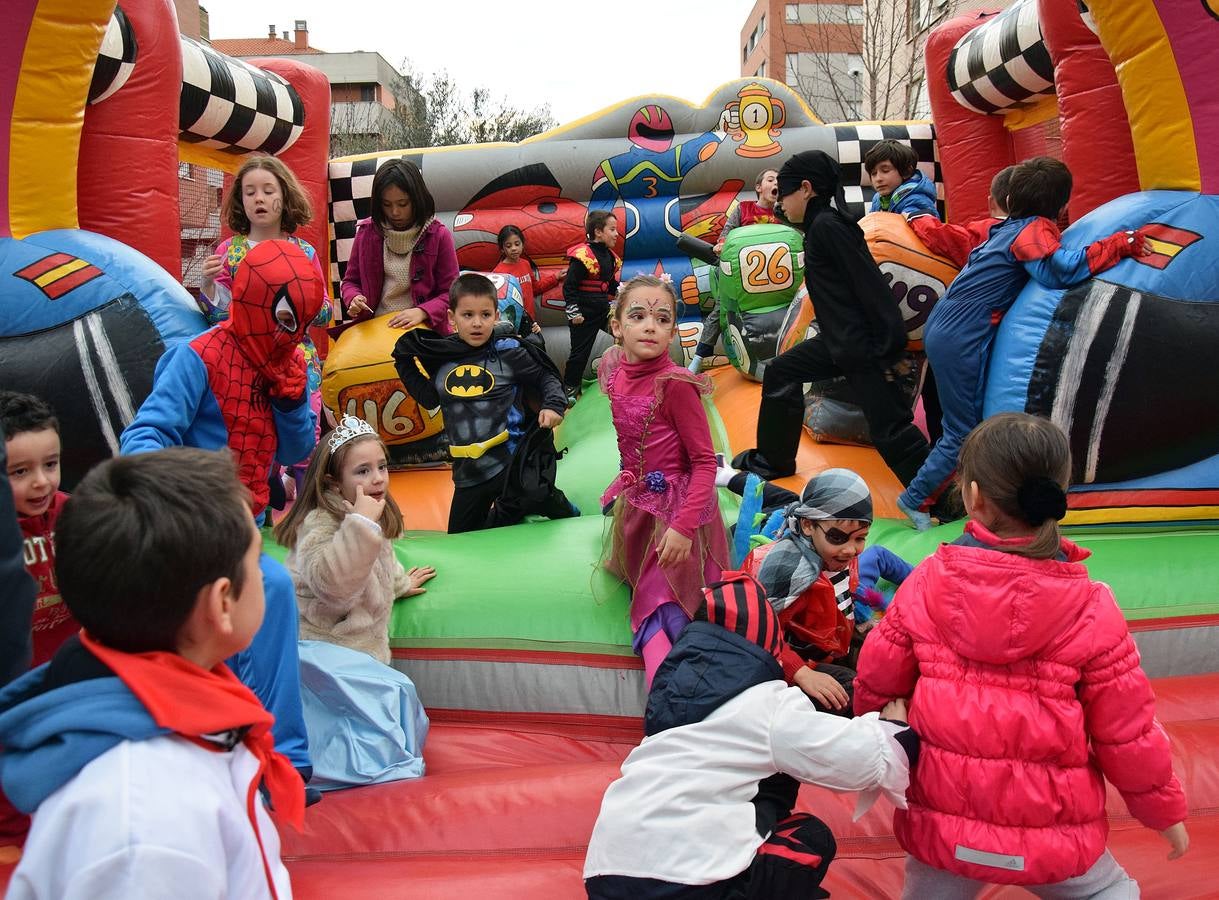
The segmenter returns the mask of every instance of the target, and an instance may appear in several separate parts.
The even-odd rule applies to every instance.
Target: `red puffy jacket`
[[[1120,791],[1131,813],[1146,826],[1159,831],[1185,819],[1188,805],[1173,771],[1167,735],[1154,716],[1154,697],[1124,619],[1107,584],[1091,581],[1083,561],[1089,552],[1063,540],[1065,560],[1034,560],[989,548],[1006,543],[972,521],[961,544],[943,545],[905,580],[881,624],[867,637],[860,655],[853,701],[857,715],[881,708],[891,698],[913,696],[908,719],[921,739],[920,755],[907,795],[909,809],[895,813],[895,833],[902,847],[926,864],[990,883],[1045,884],[1081,875],[1099,858],[1106,845],[1105,778]]]

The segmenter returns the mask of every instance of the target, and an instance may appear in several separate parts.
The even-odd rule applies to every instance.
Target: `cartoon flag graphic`
[[[1135,257],[1133,261],[1161,270],[1165,269],[1176,257],[1185,248],[1202,239],[1201,234],[1159,223],[1151,223],[1142,228],[1150,254],[1142,257]]]
[[[51,300],[56,300],[77,287],[90,281],[102,274],[101,270],[84,260],[65,253],[55,253],[45,257],[14,273],[15,276],[31,282],[36,286]]]

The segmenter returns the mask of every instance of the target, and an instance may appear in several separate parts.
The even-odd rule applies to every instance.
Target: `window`
[[[798,61],[798,54],[794,53],[787,53],[785,56],[786,67],[785,78],[785,83],[790,86],[795,86],[798,81],[799,72]]]
[[[763,61],[758,68],[755,73],[755,77],[766,77],[766,63],[767,62]]]
[[[191,180],[192,177],[190,164],[186,162],[179,162],[178,169],[178,178],[185,180]]]
[[[759,23],[756,30],[757,35],[761,35],[765,33],[765,13],[759,18]]]
[[[374,84],[360,84],[360,102],[377,102],[377,86]]]
[[[794,24],[799,22],[800,17],[799,4],[789,4],[791,3],[785,5],[785,22],[789,24]]]

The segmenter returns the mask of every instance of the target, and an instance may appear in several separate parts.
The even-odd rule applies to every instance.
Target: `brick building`
[[[824,122],[876,119],[900,119],[927,116],[922,47],[930,30],[960,11],[985,7],[997,9],[1010,5],[1011,0],[850,0],[846,2],[786,2],[782,0],[757,0],[741,30],[741,76],[768,77],[785,83],[803,97]]]

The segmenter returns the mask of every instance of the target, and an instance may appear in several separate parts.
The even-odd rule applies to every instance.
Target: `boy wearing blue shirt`
[[[935,186],[917,167],[918,157],[912,148],[895,140],[884,140],[875,145],[865,154],[863,162],[875,191],[869,212],[883,211],[902,214],[918,212],[931,214],[939,218]]]

